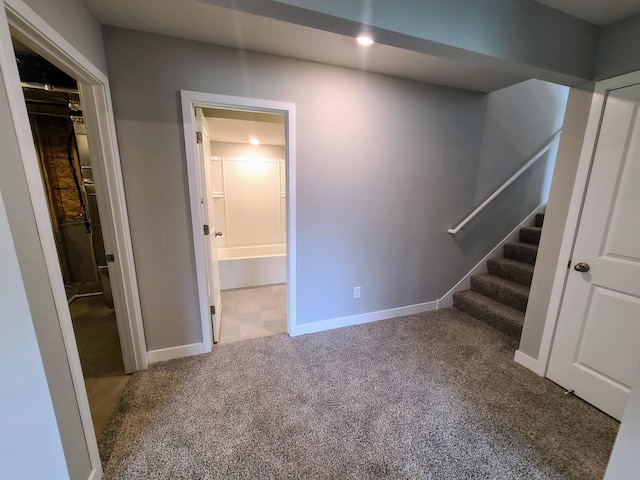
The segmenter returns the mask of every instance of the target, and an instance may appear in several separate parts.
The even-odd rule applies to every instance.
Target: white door
[[[198,157],[197,162],[201,207],[201,217],[203,224],[203,230],[205,249],[205,254],[210,312],[212,327],[213,343],[219,342],[221,307],[221,302],[217,247],[216,237],[217,233],[215,227],[213,201],[213,187],[211,170],[210,137],[207,123],[200,108],[196,108],[196,131],[201,132],[201,136],[198,140],[197,147]]]
[[[640,364],[640,84],[610,91],[606,101],[574,249],[547,375],[551,379],[615,418],[621,419],[635,373]],[[578,271],[581,262],[583,268],[584,272]]]

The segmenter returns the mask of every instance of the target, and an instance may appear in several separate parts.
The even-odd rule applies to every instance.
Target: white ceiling
[[[525,79],[514,75],[469,65],[394,47],[377,44],[364,50],[350,37],[216,6],[195,0],[83,0],[102,24],[110,25],[250,50],[391,75],[414,80],[486,92],[493,91],[519,82]]]
[[[640,12],[640,0],[534,0],[540,3],[561,11],[599,26],[604,26]]]
[[[376,44],[366,49],[357,46],[353,38],[312,28],[221,7],[197,0],[83,0],[100,22],[104,24],[260,52],[380,73],[420,81],[485,92],[494,91],[526,79],[514,75],[385,45]],[[640,11],[640,0],[535,0],[541,3],[599,25],[605,25]]]
[[[222,118],[213,118],[207,117],[206,119],[208,124],[211,141],[247,144],[251,138],[256,138],[263,145],[270,145],[285,146],[285,134],[284,123],[274,123]]]

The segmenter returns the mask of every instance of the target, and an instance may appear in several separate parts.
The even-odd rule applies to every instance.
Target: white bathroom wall
[[[215,229],[224,234],[217,240],[219,248],[224,248],[279,244],[285,242],[286,220],[286,168],[284,158],[284,148],[280,146],[241,144],[212,142],[212,171],[214,188],[213,197]]]
[[[246,143],[232,143],[211,141],[211,154],[214,156],[239,157],[250,156],[258,156],[275,159],[285,159],[285,147],[277,145],[256,145],[256,146]]]
[[[216,236],[216,244],[218,248],[225,248],[227,245],[227,232],[228,234],[224,187],[222,161],[222,156],[213,156],[213,153],[210,159],[211,163],[210,173],[212,178],[213,191],[208,194],[214,198],[211,204],[213,209],[213,225],[212,227],[215,232],[222,232],[222,236]]]
[[[279,160],[259,158],[233,158],[223,157],[224,181],[224,198],[226,209],[227,247],[276,244],[281,242],[280,211]]]

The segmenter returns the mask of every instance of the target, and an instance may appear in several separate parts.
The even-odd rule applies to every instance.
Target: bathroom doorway
[[[208,192],[216,228],[215,234],[219,282],[221,294],[219,343],[223,344],[287,332],[286,313],[286,152],[285,115],[281,113],[269,113],[217,108],[204,108],[201,113],[207,125],[210,144],[209,170],[212,191]]]
[[[194,246],[197,270],[203,320],[203,337],[222,344],[271,335],[290,332],[295,318],[295,222],[294,141],[292,127],[295,116],[295,106],[291,104],[183,91],[182,101],[194,236]]]
[[[126,375],[106,253],[96,193],[96,182],[77,81],[14,38],[13,43],[23,94],[36,152],[57,254],[88,399],[95,433],[98,439],[111,417],[129,379]]]

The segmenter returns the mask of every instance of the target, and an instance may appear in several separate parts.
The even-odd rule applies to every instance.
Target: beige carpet
[[[602,478],[619,423],[575,397],[564,395],[561,388],[512,362],[514,341],[456,309],[448,309],[294,338],[282,335],[219,346],[210,354],[157,364],[133,377],[100,445],[107,479],[320,478],[353,479],[566,479],[585,480]]]

